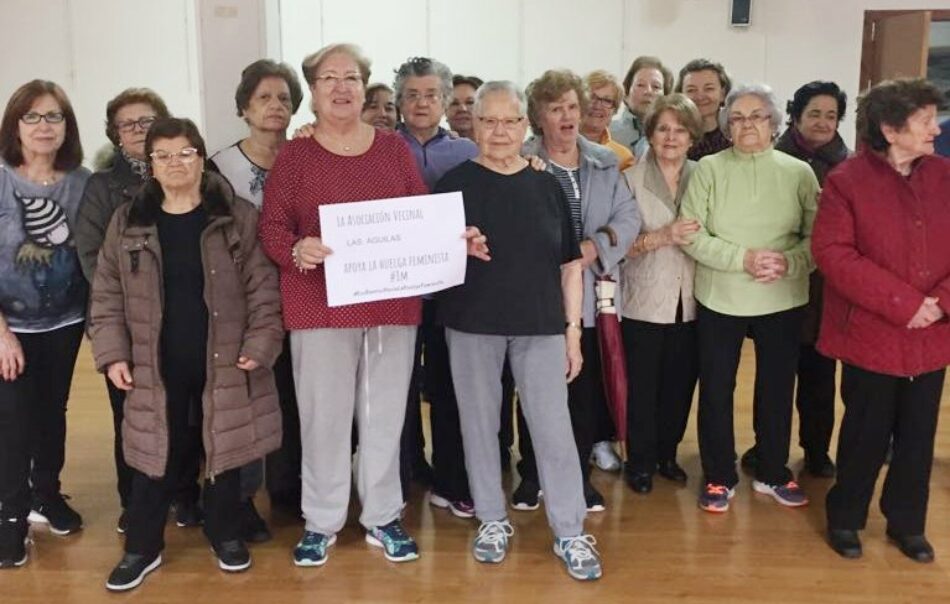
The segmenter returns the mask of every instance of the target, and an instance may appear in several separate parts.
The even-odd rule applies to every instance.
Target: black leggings
[[[83,324],[79,323],[46,332],[16,334],[23,350],[25,361],[24,373],[11,382],[0,380],[0,509],[7,518],[24,519],[29,512],[32,497],[40,499],[58,495],[60,491],[60,475],[65,459],[66,416],[67,402],[76,359],[83,334]]]

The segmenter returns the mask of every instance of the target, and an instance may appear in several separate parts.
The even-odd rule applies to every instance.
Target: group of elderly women
[[[734,85],[721,65],[698,58],[674,76],[656,57],[637,57],[622,83],[602,70],[581,78],[566,70],[548,70],[523,91],[510,82],[455,76],[438,60],[412,58],[398,68],[393,88],[370,82],[370,63],[353,44],[332,44],[307,57],[302,66],[317,121],[288,142],[287,127],[303,96],[296,76],[287,66],[262,59],[244,69],[234,100],[250,134],[212,156],[192,121],[172,117],[159,96],[147,89],[126,89],[107,105],[106,133],[116,148],[109,167],[92,175],[83,167],[75,115],[60,86],[35,80],[15,91],[0,121],[0,405],[0,568],[26,564],[28,523],[44,523],[59,536],[79,531],[83,521],[60,490],[69,385],[83,332],[91,338],[96,367],[106,375],[115,424],[115,458],[125,553],[107,581],[108,590],[131,590],[162,563],[164,520],[173,505],[179,526],[202,526],[222,570],[239,573],[252,564],[246,544],[271,538],[252,500],[265,481],[273,504],[303,513],[306,526],[292,557],[297,566],[323,566],[346,521],[354,472],[366,541],[394,563],[415,560],[420,550],[401,522],[408,479],[425,467],[419,424],[420,389],[432,406],[432,505],[480,522],[471,550],[476,561],[500,564],[514,535],[501,482],[511,438],[513,384],[517,388],[521,482],[510,498],[513,509],[536,509],[543,494],[555,554],[575,580],[595,580],[604,573],[595,538],[584,530],[585,516],[607,506],[590,481],[591,465],[618,470],[599,342],[597,282],[615,280],[628,383],[626,482],[638,494],[651,492],[655,473],[681,484],[688,479],[676,457],[699,381],[700,508],[726,513],[737,483],[733,399],[742,343],[749,336],[755,344],[754,447],[741,457],[756,490],[791,508],[809,503],[788,466],[793,395],[798,406],[806,469],[815,476],[837,476],[826,502],[828,543],[843,557],[857,557],[874,485],[889,449],[892,453],[881,503],[889,536],[908,557],[925,563],[935,556],[924,534],[935,429],[950,346],[950,229],[950,163],[932,153],[942,95],[925,80],[888,81],[873,87],[857,104],[860,152],[851,158],[838,132],[847,97],[830,81],[805,84],[788,104],[788,128],[777,138],[783,113],[768,86]],[[437,294],[329,307],[323,261],[334,252],[321,240],[320,205],[455,191],[463,192],[468,260],[465,283]],[[835,467],[828,454],[834,421],[836,358],[842,362],[843,419]]]

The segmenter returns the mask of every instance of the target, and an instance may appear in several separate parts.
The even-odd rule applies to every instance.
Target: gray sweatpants
[[[563,336],[502,336],[474,334],[446,329],[452,374],[458,402],[466,465],[477,516],[481,521],[498,521],[507,517],[506,498],[502,488],[498,439],[502,395],[501,376],[506,352],[519,393],[519,399],[533,440],[547,518],[556,537],[569,537],[582,534],[586,512],[580,464],[573,436],[567,400],[565,340]]]
[[[331,535],[343,528],[346,520],[351,487],[351,430],[355,413],[359,435],[359,452],[356,466],[356,483],[362,506],[360,522],[366,528],[387,524],[400,517],[402,498],[399,470],[399,446],[406,408],[406,397],[412,368],[416,326],[383,326],[372,328],[294,330],[291,334],[291,356],[300,417],[302,452],[302,508],[306,521],[306,530]]]

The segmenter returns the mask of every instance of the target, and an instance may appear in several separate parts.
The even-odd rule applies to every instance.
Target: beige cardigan
[[[680,250],[679,246],[669,245],[627,259],[623,266],[621,277],[623,300],[621,311],[623,318],[661,324],[671,324],[675,322],[678,301],[682,300],[682,321],[693,321],[696,317],[696,304],[693,294],[695,261]],[[678,216],[679,202],[682,198],[695,165],[694,161],[687,161],[683,168],[676,199],[672,195],[654,158],[651,150],[632,168],[623,173],[639,205],[642,218],[642,234],[657,230],[673,222]]]

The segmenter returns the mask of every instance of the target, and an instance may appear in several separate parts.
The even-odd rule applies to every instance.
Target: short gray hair
[[[483,102],[486,96],[497,93],[505,93],[509,95],[518,102],[519,110],[519,116],[525,116],[527,113],[527,99],[524,92],[512,82],[507,80],[499,80],[486,82],[476,90],[473,109],[473,113],[480,116]]]
[[[777,134],[783,120],[784,114],[779,108],[777,99],[771,87],[765,84],[744,84],[736,85],[728,94],[724,102],[723,108],[719,114],[719,123],[721,131],[730,139],[729,118],[733,104],[740,98],[746,96],[755,96],[763,102],[769,112],[770,124],[773,137]]]
[[[452,72],[445,64],[427,57],[411,57],[396,70],[393,86],[397,106],[402,104],[405,84],[410,77],[424,77],[433,75],[439,77],[443,104],[447,103],[452,96],[454,87],[452,82],[453,76]]]

